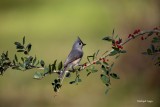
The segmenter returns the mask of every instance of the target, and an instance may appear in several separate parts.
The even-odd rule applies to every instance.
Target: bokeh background
[[[107,35],[111,35],[113,28],[115,28],[115,33],[125,39],[129,33],[131,33],[138,28],[146,30],[151,29],[160,24],[160,4],[159,0],[104,0],[0,0],[0,53],[9,50],[9,55],[12,59],[16,51],[13,43],[16,41],[21,41],[23,36],[25,36],[28,42],[32,43],[33,47],[31,54],[36,56],[40,59],[44,59],[47,64],[52,63],[56,59],[64,61],[68,54],[74,41],[76,40],[77,36],[80,36],[83,41],[87,44],[84,50],[85,54],[82,63],[86,61],[86,57],[100,49],[102,53],[104,51],[110,49],[110,44],[100,39]],[[59,95],[55,99],[51,83],[54,79],[56,77],[52,75],[47,77],[42,80],[34,80],[33,75],[36,70],[30,70],[25,72],[8,69],[4,75],[0,77],[0,107],[158,107],[160,104],[160,68],[155,66],[151,58],[140,54],[149,46],[150,40],[144,41],[137,39],[130,42],[123,48],[127,50],[127,54],[122,55],[115,63],[113,71],[119,74],[121,78],[120,80],[112,80],[112,86],[107,96],[104,94],[105,90],[105,87],[102,83],[99,76],[100,72],[86,77],[87,72],[83,71],[82,76],[82,80],[83,82],[78,85],[72,85],[67,83],[72,79],[66,79]],[[138,103],[137,100],[152,100],[154,103]]]

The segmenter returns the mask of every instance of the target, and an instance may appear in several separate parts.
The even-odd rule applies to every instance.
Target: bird
[[[65,73],[68,68],[72,68],[73,71],[74,69],[74,67],[79,65],[80,62],[83,56],[83,50],[82,49],[86,44],[82,42],[82,41],[79,36],[76,41],[74,43],[70,52],[63,65],[64,65],[63,68],[63,70],[61,70],[59,77],[63,81],[64,76],[65,78]]]

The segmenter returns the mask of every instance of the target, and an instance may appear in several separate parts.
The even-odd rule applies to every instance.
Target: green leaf
[[[149,55],[153,54],[152,53],[151,49],[147,49],[148,56]]]
[[[93,58],[93,56],[87,56],[88,63],[89,61],[90,63],[90,59],[88,58]]]
[[[115,59],[119,58],[120,54],[116,56]]]
[[[103,64],[101,67],[101,68],[104,72],[107,76],[109,72]]]
[[[114,65],[114,61],[111,65],[111,69]]]
[[[47,68],[49,68],[48,72],[51,74],[52,71],[51,66],[49,63],[49,67]]]
[[[120,53],[118,51],[114,50],[109,54],[109,56],[113,56],[117,54],[118,53]]]
[[[101,64],[101,62],[99,61],[97,61],[96,64]]]
[[[151,45],[151,47],[153,54],[155,51],[155,47],[152,43]]]
[[[19,45],[20,47],[21,43],[17,42],[13,43],[16,45]]]
[[[152,41],[152,43],[155,43],[160,42],[160,38],[156,37],[154,37]]]
[[[38,61],[35,66],[38,66],[39,62],[39,59]]]
[[[15,61],[18,62],[18,59],[16,53],[15,56]]]
[[[33,45],[29,44],[26,46],[27,52],[30,52],[32,46]]]
[[[103,64],[108,65],[106,66],[110,65],[108,63],[104,61]]]
[[[34,79],[41,79],[43,77],[42,73],[38,72],[35,72],[34,77]]]
[[[97,57],[98,54],[100,50],[98,50],[95,55]]]
[[[76,83],[74,82],[76,81],[72,81],[68,83],[73,84]]]
[[[88,72],[87,75],[88,76],[92,73],[90,72]]]
[[[58,66],[58,70],[61,70],[63,65],[62,62],[63,61],[61,61]]]
[[[120,53],[126,53],[128,51],[124,50],[120,50]]]
[[[44,74],[47,74],[49,72],[49,68],[45,66],[44,69]]]
[[[36,55],[33,61],[32,65],[35,65],[36,59],[37,61]]]
[[[56,64],[57,60],[56,59],[52,65],[52,71],[56,70]]]
[[[108,36],[106,37],[105,37],[101,40],[109,41],[107,42],[112,42],[113,38],[112,40],[112,37]]]
[[[95,58],[95,52],[93,55],[93,61]]]
[[[22,62],[24,63],[24,59],[25,58],[21,57]]]
[[[115,79],[120,79],[120,78],[117,74],[113,73],[110,73],[110,76]]]
[[[100,76],[103,83],[106,84],[110,83],[110,79],[106,76],[107,75],[101,74],[101,76]]]
[[[78,82],[82,82],[83,81],[79,78],[78,77]]]
[[[108,94],[109,90],[109,88],[107,88],[105,92],[106,96]]]
[[[116,51],[119,51],[119,48],[115,47],[111,47]]]
[[[17,52],[24,52],[24,50],[20,49],[21,50],[17,50]]]
[[[21,63],[19,63],[19,64],[21,68],[25,68],[25,65]]]
[[[40,63],[43,68],[45,64],[45,63],[42,59],[40,62]]]
[[[23,46],[25,43],[25,35],[23,38]]]
[[[6,57],[8,57],[8,51],[6,51]]]
[[[96,70],[94,66],[91,66],[91,69],[90,69],[92,72],[93,73],[97,72],[99,70]]]

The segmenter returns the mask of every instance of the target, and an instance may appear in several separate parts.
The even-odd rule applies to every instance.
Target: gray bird
[[[67,68],[72,68],[73,71],[74,69],[74,67],[78,65],[79,65],[79,63],[81,60],[83,56],[83,49],[82,51],[83,46],[87,45],[86,44],[82,42],[82,40],[78,37],[74,44],[73,43],[72,49],[70,53],[64,63],[64,68],[60,73],[60,79],[65,78],[63,77]]]

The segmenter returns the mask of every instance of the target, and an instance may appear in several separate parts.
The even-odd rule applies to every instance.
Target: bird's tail
[[[66,75],[66,68],[64,68],[64,69],[60,71],[59,79],[61,80],[61,84],[62,83]]]

